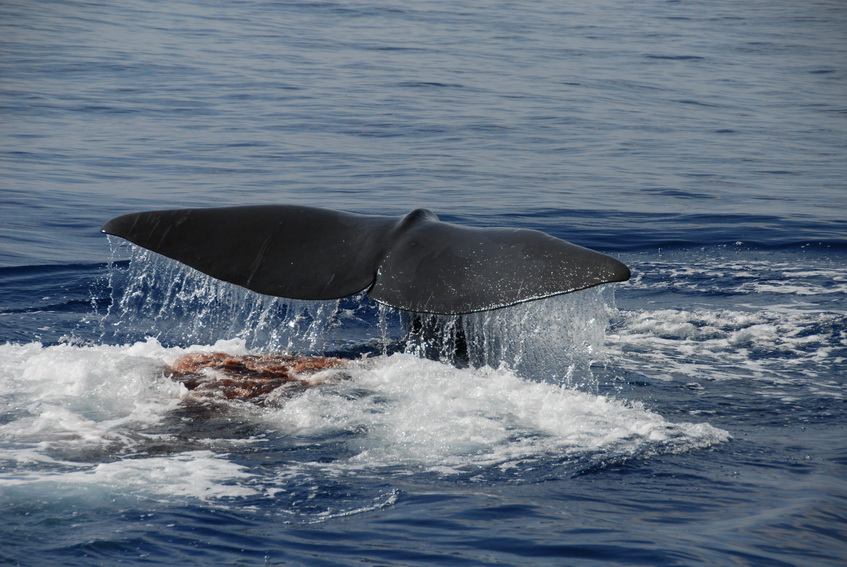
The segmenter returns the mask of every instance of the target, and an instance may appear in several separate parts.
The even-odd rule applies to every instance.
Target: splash
[[[287,437],[343,438],[350,455],[340,465],[347,469],[371,470],[398,466],[450,476],[490,469],[501,472],[526,467],[528,463],[561,463],[576,470],[600,462],[668,452],[684,451],[727,441],[728,434],[707,424],[673,423],[637,404],[631,404],[547,383],[526,381],[506,370],[458,368],[406,354],[396,354],[367,361],[348,368],[351,379],[328,388],[312,389],[287,402],[284,407],[269,409],[262,417],[268,427]]]
[[[163,368],[187,354],[217,352],[244,353],[243,341],[227,341],[204,347],[164,347],[153,339],[127,346],[0,345],[0,396],[18,410],[5,415],[0,435],[0,491],[14,489],[23,498],[48,487],[99,486],[108,493],[164,495],[215,500],[237,497],[278,502],[284,492],[291,496],[290,509],[301,510],[304,504],[296,492],[317,490],[324,500],[317,513],[338,510],[335,492],[326,490],[338,480],[424,473],[440,477],[478,481],[529,482],[538,475],[572,475],[610,463],[713,446],[727,441],[729,434],[706,423],[674,423],[640,405],[542,382],[525,380],[505,369],[457,367],[401,353],[347,362],[347,378],[299,390],[280,403],[261,406],[222,398],[219,411],[198,413],[185,400],[191,395],[186,388],[163,375]],[[359,497],[343,509],[361,509]]]
[[[209,344],[223,338],[242,339],[251,351],[305,355],[336,354],[347,357],[368,354],[407,353],[460,366],[507,368],[526,378],[590,390],[598,387],[590,367],[604,363],[603,342],[610,319],[614,314],[614,287],[608,285],[491,311],[461,315],[412,314],[376,304],[363,293],[350,298],[327,301],[302,301],[266,296],[209,277],[183,265],[131,244],[129,263],[111,263],[108,286],[111,291],[111,306],[101,321],[101,341],[122,344],[153,336],[164,345]]]
[[[257,294],[235,285],[213,279],[181,264],[141,248],[130,245],[130,258],[127,264],[111,263],[107,283],[111,294],[111,305],[101,321],[101,341],[123,344],[150,336],[168,345],[211,344],[222,338],[234,338],[244,340],[249,349],[297,354],[307,354],[339,348],[345,342],[336,332],[350,315],[349,309],[343,309],[341,300],[323,301],[300,301]]]
[[[525,378],[533,378],[572,388],[593,390],[598,386],[591,371],[592,365],[605,363],[604,344],[606,330],[615,311],[613,287],[605,286],[520,304],[498,310],[460,315],[398,314],[402,326],[410,331],[404,341],[404,352],[453,364],[464,361],[474,367],[506,368]]]

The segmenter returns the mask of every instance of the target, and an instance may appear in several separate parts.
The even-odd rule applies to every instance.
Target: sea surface
[[[0,2],[0,563],[12,565],[650,565],[837,566],[847,558],[847,2],[810,0],[446,2],[356,1],[41,1]],[[152,209],[280,203],[398,216],[421,206],[458,225],[532,228],[619,257],[634,271],[632,280],[441,322],[467,329],[475,349],[471,365],[429,352],[404,338],[402,315],[359,295],[335,301],[305,302],[261,296],[209,278],[98,232],[104,222],[119,214]],[[332,354],[351,359],[346,378],[279,395],[262,405],[243,401],[199,402],[168,376],[167,364],[194,352]]]

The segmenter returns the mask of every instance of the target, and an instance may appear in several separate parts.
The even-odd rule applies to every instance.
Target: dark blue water
[[[4,2],[0,11],[0,562],[23,565],[206,564],[245,565],[844,565],[847,537],[847,9],[843,2],[440,3],[358,2],[44,2]],[[530,227],[617,256],[633,267],[632,281],[462,319],[485,339],[477,369],[424,359],[403,342],[398,316],[363,297],[314,304],[271,299],[218,283],[103,237],[97,229],[115,215],[146,209],[264,203],[304,204],[364,213],[401,215],[421,205],[460,225]],[[164,376],[164,366],[183,353],[218,351],[234,353],[283,351],[355,357],[349,379],[286,395],[265,406],[233,401],[212,411]]]

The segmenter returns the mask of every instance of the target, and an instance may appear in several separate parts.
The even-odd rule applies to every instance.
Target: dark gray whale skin
[[[133,213],[113,218],[102,227],[101,232],[118,237],[187,265],[220,280],[230,282],[262,294],[307,300],[342,298],[365,290],[372,299],[389,306],[418,313],[459,314],[490,310],[631,278],[629,267],[610,256],[560,240],[537,230],[509,228],[470,228],[443,222],[427,209],[417,209],[403,217],[363,215],[297,205],[262,205],[250,206],[164,210]]]

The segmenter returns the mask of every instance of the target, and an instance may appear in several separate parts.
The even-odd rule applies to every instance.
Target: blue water
[[[437,3],[433,2],[45,2],[0,3],[0,562],[19,565],[210,564],[237,565],[844,565],[847,546],[847,4],[835,1]],[[476,368],[421,358],[403,339],[396,314],[360,297],[305,304],[261,297],[206,278],[100,235],[99,226],[116,215],[146,209],[290,202],[371,214],[401,215],[421,205],[460,225],[529,227],[620,257],[634,270],[631,281],[462,319],[485,339]],[[162,369],[182,353],[220,351],[236,353],[277,351],[354,357],[348,379],[285,396],[265,406],[233,401],[213,408],[191,399]]]

